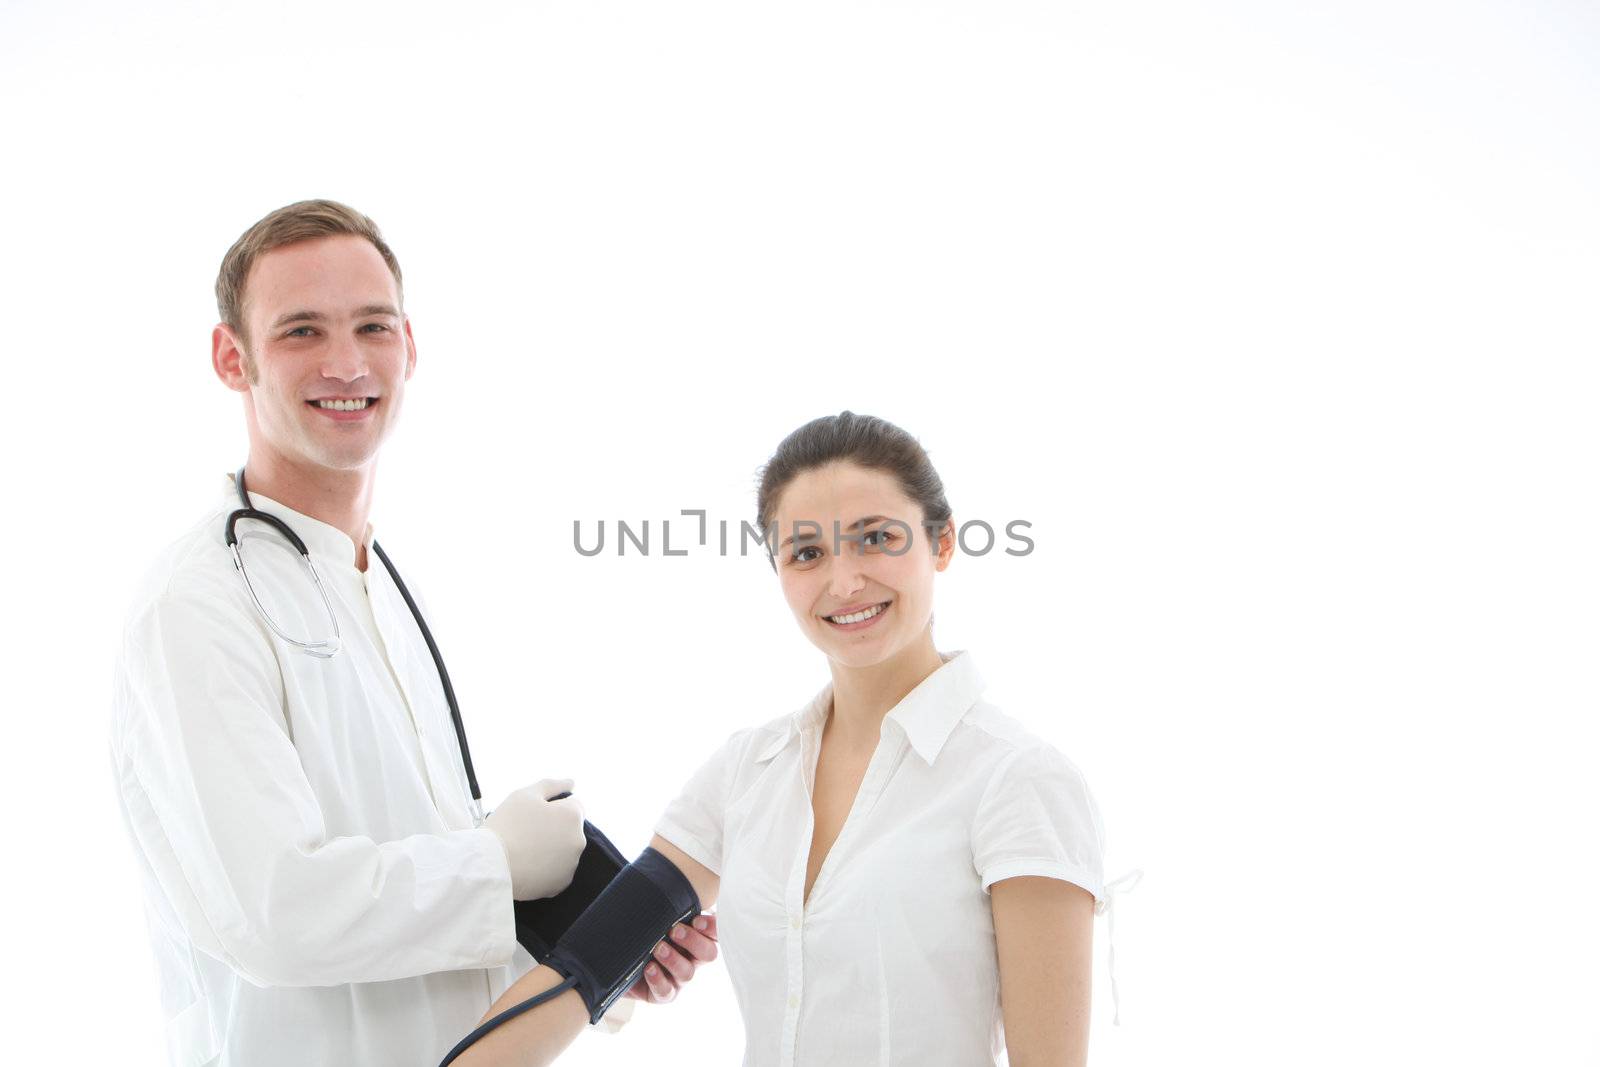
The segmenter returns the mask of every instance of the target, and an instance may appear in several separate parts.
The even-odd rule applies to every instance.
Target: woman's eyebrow
[[[870,515],[856,520],[847,526],[841,528],[841,532],[858,530],[872,523],[887,520],[888,516],[878,515]],[[819,541],[822,539],[820,534],[809,532],[799,538],[798,543],[803,544]],[[783,539],[780,543],[779,548],[785,547],[792,541],[796,541],[795,537],[791,536]]]
[[[808,532],[798,539],[801,545],[821,540],[820,533],[814,533]],[[795,535],[785,538],[780,542],[779,547],[781,549],[787,546],[796,539]]]

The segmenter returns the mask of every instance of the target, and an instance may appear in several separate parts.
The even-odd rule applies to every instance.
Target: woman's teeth
[[[350,411],[363,410],[368,406],[370,398],[362,398],[353,400],[322,400],[316,402],[321,409],[344,411]]]
[[[884,602],[868,609],[848,615],[840,616],[823,616],[831,622],[841,625],[846,625],[864,621],[878,615],[888,606],[888,602]]]

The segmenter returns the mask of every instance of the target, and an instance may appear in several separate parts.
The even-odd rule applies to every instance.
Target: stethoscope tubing
[[[256,607],[280,638],[318,658],[331,658],[339,649],[338,623],[329,598],[304,543],[285,522],[250,505],[245,479],[245,468],[240,468],[236,475],[236,485],[243,507],[229,514],[225,527],[225,540]],[[285,535],[304,560],[333,621],[336,637],[331,651],[327,651],[327,643],[309,644],[292,639],[281,632],[261,604],[239,557],[235,525],[241,518],[263,521]],[[472,799],[472,812],[476,825],[483,822],[481,794],[456,696],[440,650],[418,606],[386,552],[374,539],[372,549],[381,561],[410,611],[423,637],[435,665],[449,709]]]

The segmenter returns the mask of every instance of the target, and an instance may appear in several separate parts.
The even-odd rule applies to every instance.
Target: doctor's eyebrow
[[[844,531],[854,531],[872,523],[885,520],[887,516],[873,515],[856,520],[848,526],[843,528]],[[808,534],[800,539],[802,544],[815,542],[821,540],[820,536]],[[793,535],[782,540],[779,545],[780,550],[790,544],[794,539]]]
[[[321,312],[308,309],[299,309],[284,314],[274,321],[270,328],[274,330],[293,322],[324,322],[328,320],[328,316]],[[364,317],[376,315],[385,315],[396,318],[400,317],[399,312],[390,304],[369,304],[355,309],[353,317]]]

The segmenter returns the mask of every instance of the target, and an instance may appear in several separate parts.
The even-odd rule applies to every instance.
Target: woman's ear
[[[956,530],[953,519],[948,520],[939,535],[936,563],[936,571],[944,571],[949,565],[955,553],[956,543]]]

